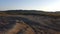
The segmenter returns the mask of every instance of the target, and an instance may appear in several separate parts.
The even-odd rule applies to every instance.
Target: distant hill
[[[18,15],[43,15],[54,16],[60,16],[60,12],[59,11],[55,12],[48,12],[35,10],[8,10],[6,11],[0,11],[0,14],[7,14]]]

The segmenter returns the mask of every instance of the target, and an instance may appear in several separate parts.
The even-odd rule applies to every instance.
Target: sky
[[[50,11],[60,11],[60,0],[0,0],[0,10],[21,10],[19,9],[26,10],[37,10]]]

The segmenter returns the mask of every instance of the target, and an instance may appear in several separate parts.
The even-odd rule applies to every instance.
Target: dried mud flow
[[[48,16],[44,15],[46,16],[42,15],[6,15],[4,16],[0,15],[0,34],[60,34],[60,17],[56,16],[55,17],[53,16]]]

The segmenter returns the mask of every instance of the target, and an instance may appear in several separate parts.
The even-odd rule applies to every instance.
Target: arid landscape
[[[0,34],[60,34],[60,12],[46,12],[42,11],[30,10],[10,10],[6,11],[0,11]]]

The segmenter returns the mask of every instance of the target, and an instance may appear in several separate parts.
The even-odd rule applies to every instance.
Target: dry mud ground
[[[55,15],[55,17],[51,16],[37,15],[0,15],[0,34],[60,34],[60,17],[56,17]]]

